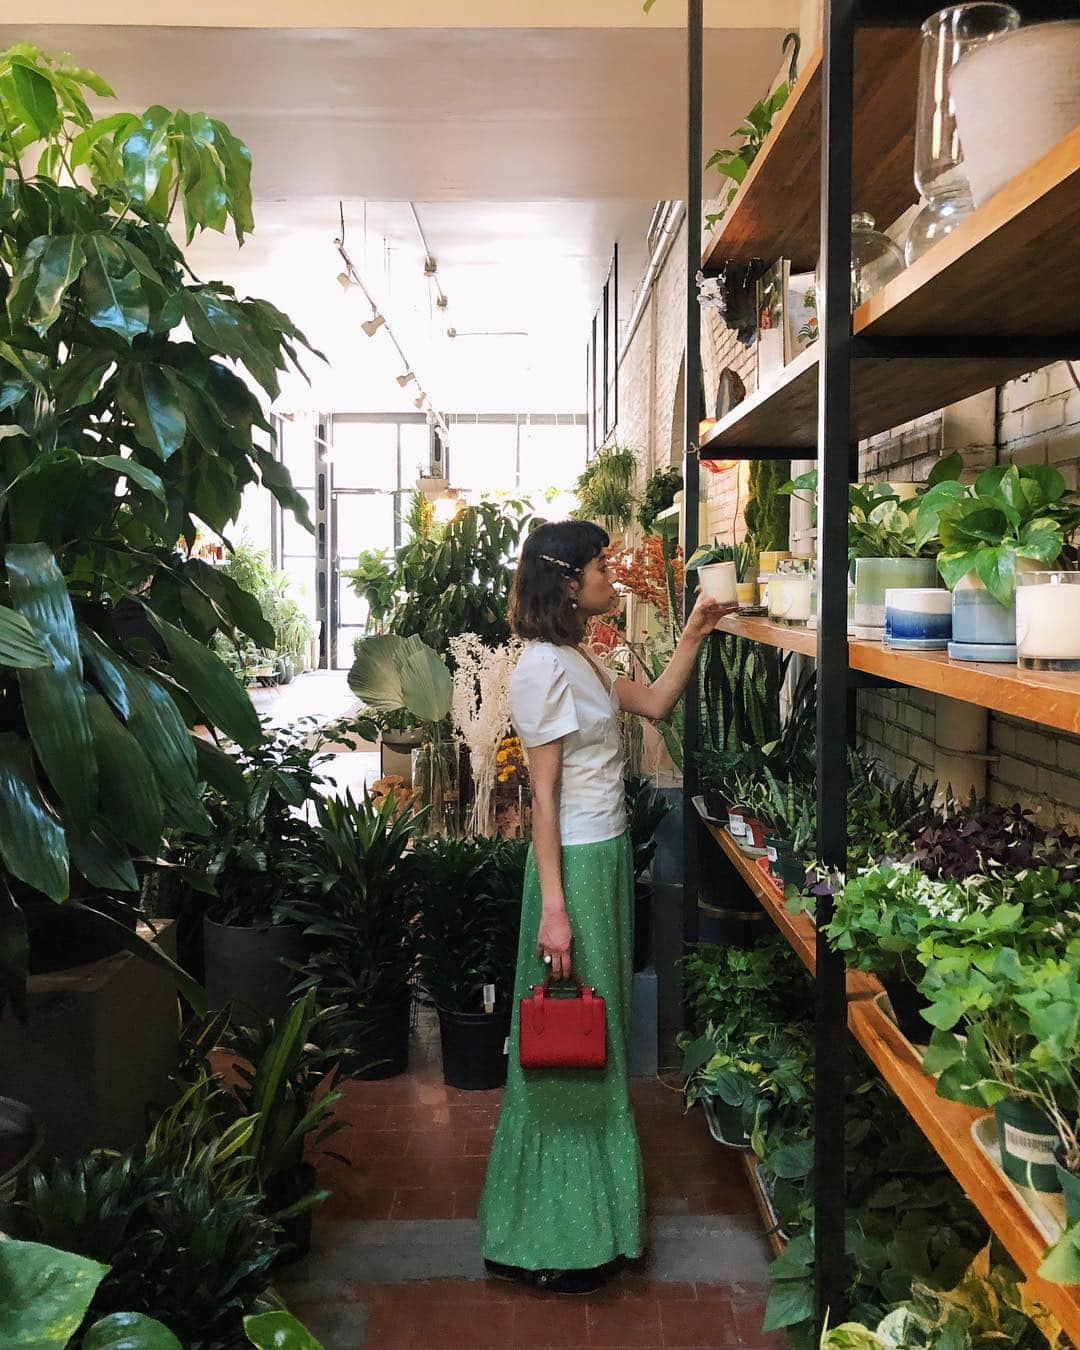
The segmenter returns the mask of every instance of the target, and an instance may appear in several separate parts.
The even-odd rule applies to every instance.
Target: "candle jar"
[[[761,578],[775,573],[779,562],[790,557],[790,553],[786,550],[763,550],[759,555],[759,574]]]
[[[1016,613],[1018,663],[1022,668],[1052,671],[1080,671],[1080,572],[1050,571],[1017,574]]]
[[[805,626],[810,619],[813,584],[814,577],[802,561],[790,559],[781,561],[770,585],[769,594],[769,617],[774,621],[795,626]]]
[[[738,600],[736,568],[734,561],[721,561],[703,566],[697,569],[700,588],[703,595],[727,605],[736,605]]]

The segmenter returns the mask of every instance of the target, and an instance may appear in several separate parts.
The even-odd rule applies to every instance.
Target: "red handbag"
[[[531,995],[520,999],[519,1038],[519,1058],[522,1068],[604,1068],[606,1064],[606,1008],[604,998],[596,994],[594,988],[583,986],[576,973],[569,975],[578,988],[573,997],[553,997],[548,992],[554,975],[549,973],[543,985],[531,985]]]

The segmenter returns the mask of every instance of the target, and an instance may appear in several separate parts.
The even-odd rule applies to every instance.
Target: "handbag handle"
[[[577,988],[577,996],[584,997],[585,988],[576,972],[571,971],[568,976],[562,977],[573,981]],[[543,997],[547,997],[550,986],[555,977],[553,971],[548,973],[545,979],[543,987]]]
[[[549,972],[542,986],[534,984],[532,990],[534,1024],[538,1033],[542,1033],[544,1026],[544,1004],[547,997],[549,988],[554,978],[554,972]],[[581,979],[573,970],[568,977],[577,985],[577,992],[574,997],[582,1001],[583,1033],[589,1035],[592,1029],[592,1017],[585,1014],[585,1007],[593,1008],[594,989],[583,985]]]

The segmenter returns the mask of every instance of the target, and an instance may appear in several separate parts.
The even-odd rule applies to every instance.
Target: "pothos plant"
[[[1049,465],[995,466],[983,471],[971,486],[959,482],[962,460],[957,453],[940,462],[928,490],[919,503],[915,523],[916,542],[923,548],[933,541],[939,542],[938,569],[950,590],[965,578],[972,577],[1005,606],[1013,604],[1017,575],[1024,562],[1042,568],[1052,567],[1066,553],[1072,535],[1080,525],[1080,496],[1067,490],[1063,474]]]
[[[938,538],[932,532],[921,535],[916,526],[916,515],[922,500],[921,492],[910,500],[902,501],[888,483],[858,483],[849,485],[848,538],[848,554],[850,564],[859,558],[910,558],[935,556],[940,546]],[[813,469],[791,480],[779,489],[780,494],[791,495],[803,491],[816,494],[818,486],[817,470]],[[932,472],[928,486],[932,486],[951,471],[952,466],[943,460]],[[816,501],[814,513],[816,524]]]
[[[21,43],[0,54],[0,709],[0,995],[21,996],[27,960],[26,930],[16,895],[79,902],[110,923],[90,896],[138,893],[140,863],[156,858],[164,830],[209,831],[198,784],[213,774],[214,744],[192,738],[188,727],[201,721],[250,749],[262,736],[252,704],[208,645],[215,632],[243,631],[261,646],[273,646],[274,634],[251,595],[189,553],[199,527],[221,536],[236,514],[246,485],[260,482],[306,523],[306,507],[269,447],[269,424],[238,366],[273,399],[280,375],[307,343],[288,318],[267,301],[238,298],[230,287],[194,277],[169,229],[178,217],[189,243],[199,230],[233,228],[239,242],[252,230],[249,153],[219,120],[160,107],[94,119],[86,98],[113,93],[102,79]]]

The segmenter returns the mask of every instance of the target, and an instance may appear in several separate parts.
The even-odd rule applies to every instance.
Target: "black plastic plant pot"
[[[651,955],[651,936],[652,918],[655,890],[650,882],[636,881],[634,891],[633,966],[633,972],[638,973],[648,966]]]
[[[357,1028],[353,1035],[349,1060],[349,1075],[362,1080],[379,1080],[399,1075],[407,1071],[411,1004],[411,990],[405,989],[399,998],[383,1004],[357,1010]]]
[[[805,889],[807,881],[807,869],[800,859],[789,853],[781,855],[776,866],[772,869],[775,876],[778,868],[778,878],[785,891],[788,886],[793,886],[801,891]]]
[[[920,1013],[930,1007],[930,1002],[902,972],[882,977],[882,984],[889,998],[897,1025],[906,1039],[914,1044],[922,1044],[929,1040],[930,1027]]]
[[[767,832],[764,837],[764,845],[771,875],[778,880],[780,879],[780,865],[783,858],[787,856],[793,856],[792,844],[788,839],[771,832]]]
[[[703,800],[706,811],[711,819],[721,822],[727,822],[728,803],[723,793],[715,789],[705,789],[703,793]]]
[[[310,943],[299,927],[288,925],[249,927],[220,924],[205,916],[203,929],[205,982],[209,1008],[217,1010],[233,1003],[241,1020],[244,1013],[255,1013],[261,1017],[278,1016],[289,1006],[291,988],[299,976],[284,962],[291,961],[301,964],[308,958]]]
[[[45,974],[89,964],[108,958],[125,949],[119,936],[111,931],[106,923],[74,905],[60,905],[46,898],[28,897],[20,901],[26,925],[29,948],[29,969],[31,974]],[[127,926],[134,928],[133,921]]]
[[[511,1013],[509,1008],[491,1013],[460,1013],[438,1008],[444,1077],[446,1085],[466,1090],[485,1090],[504,1086],[506,1081],[508,1057],[503,1051],[510,1029]]]
[[[1060,1142],[1055,1152],[1055,1162],[1059,1183],[1064,1197],[1066,1221],[1069,1226],[1080,1222],[1080,1175],[1069,1170],[1065,1165],[1065,1146]]]
[[[265,1187],[267,1209],[272,1214],[289,1208],[311,1193],[315,1189],[316,1173],[314,1166],[305,1162],[287,1172],[282,1172],[268,1178]],[[282,1230],[281,1246],[274,1262],[275,1266],[286,1266],[300,1260],[311,1251],[313,1208],[309,1207],[290,1217],[277,1220]]]
[[[1006,1099],[995,1104],[994,1111],[1003,1171],[1013,1182],[1044,1193],[1059,1193],[1062,1189],[1055,1153],[1060,1144],[1060,1137],[1049,1117],[1039,1108],[1025,1101]]]
[[[699,900],[699,938],[700,942],[743,949],[753,947],[760,939],[768,920],[764,910],[718,906]]]

